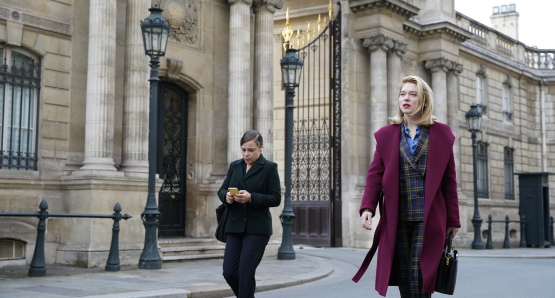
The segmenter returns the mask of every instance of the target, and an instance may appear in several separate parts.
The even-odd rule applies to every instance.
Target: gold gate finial
[[[330,21],[333,20],[333,10],[332,1],[330,0],[329,3],[328,9],[329,13],[329,17]]]
[[[282,35],[284,39],[284,43],[283,44],[284,50],[287,50],[287,48],[291,48],[292,47],[292,43],[291,45],[290,40],[292,36],[294,31],[293,31],[292,27],[289,22],[289,8],[287,8],[286,15],[286,22],[284,28],[282,32]]]

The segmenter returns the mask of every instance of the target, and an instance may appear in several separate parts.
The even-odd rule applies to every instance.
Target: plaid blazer
[[[399,158],[400,174],[399,178],[400,192],[400,215],[399,220],[404,221],[424,221],[424,200],[425,190],[424,192],[426,164],[428,152],[429,137],[429,130],[421,126],[421,131],[414,153],[411,153],[410,147],[406,139],[405,134],[401,125],[400,149]]]

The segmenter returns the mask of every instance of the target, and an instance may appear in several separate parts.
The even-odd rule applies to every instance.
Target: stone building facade
[[[171,25],[170,40],[160,68],[162,106],[179,113],[159,115],[160,121],[176,116],[179,120],[172,129],[180,133],[175,150],[181,152],[174,164],[180,188],[170,195],[170,204],[161,191],[159,204],[174,209],[179,227],[171,235],[195,239],[212,239],[215,228],[214,210],[219,203],[216,194],[229,162],[240,157],[239,140],[243,132],[254,127],[265,136],[265,157],[277,161],[283,174],[284,154],[284,105],[279,60],[283,56],[281,33],[285,20],[285,7],[289,8],[293,29],[301,31],[320,14],[328,14],[328,0],[95,0],[85,1],[63,0],[5,0],[0,5],[0,53],[3,67],[0,73],[0,98],[2,102],[2,161],[0,169],[0,212],[35,212],[42,199],[48,200],[49,212],[110,214],[117,201],[134,218],[121,223],[120,248],[122,264],[136,264],[144,242],[144,229],[140,216],[146,202],[148,159],[149,60],[144,54],[139,22],[147,17],[152,2],[159,3]],[[339,220],[343,247],[368,247],[373,233],[365,233],[358,225],[358,209],[365,176],[373,151],[372,133],[387,123],[387,117],[393,114],[400,78],[413,73],[429,81],[436,94],[436,114],[441,122],[449,123],[457,137],[456,153],[463,227],[458,238],[461,246],[471,244],[473,231],[470,221],[473,209],[472,152],[464,115],[472,103],[479,102],[485,109],[482,130],[478,136],[480,155],[480,212],[484,221],[488,214],[518,218],[518,179],[506,179],[506,172],[554,172],[555,132],[554,98],[555,90],[554,51],[530,48],[508,33],[502,33],[454,11],[454,0],[358,0],[340,1],[342,25],[341,64],[342,85],[341,160],[341,211]],[[111,237],[111,221],[100,219],[72,219],[50,218],[45,245],[47,263],[99,266],[105,262]],[[0,262],[29,263],[36,237],[36,218],[0,217]],[[280,207],[272,210],[274,220],[273,253],[281,238]],[[511,234],[518,238],[519,226],[510,224]],[[555,190],[549,198],[552,211],[555,205]],[[160,144],[165,144],[168,134],[160,132]],[[167,181],[159,178],[157,185],[162,189]],[[177,195],[181,205],[170,205]],[[499,242],[503,235],[500,231],[493,236]],[[550,180],[551,190],[555,184],[553,176]]]

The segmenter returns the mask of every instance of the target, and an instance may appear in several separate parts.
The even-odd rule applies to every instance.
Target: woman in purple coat
[[[416,76],[409,76],[402,80],[398,103],[399,108],[396,117],[389,119],[392,124],[382,128],[375,133],[376,148],[373,160],[367,173],[366,184],[360,208],[361,227],[371,231],[372,218],[376,213],[378,202],[381,217],[375,232],[372,247],[359,271],[353,279],[356,283],[364,273],[379,244],[379,250],[375,288],[381,296],[385,296],[388,285],[398,285],[402,297],[430,297],[434,290],[438,266],[446,237],[451,231],[455,236],[460,226],[456,174],[453,149],[455,137],[448,126],[438,122],[433,115],[433,92],[426,82]]]

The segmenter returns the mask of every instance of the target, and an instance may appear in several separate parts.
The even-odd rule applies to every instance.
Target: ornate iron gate
[[[186,205],[184,173],[186,162],[187,134],[187,94],[184,90],[173,84],[165,82],[160,82],[159,101],[159,110],[157,172],[164,181],[159,193],[159,209],[161,213],[159,225],[159,237],[185,237],[185,217]]]
[[[298,100],[294,118],[292,185],[292,201],[295,217],[292,237],[295,244],[303,244],[326,247],[333,246],[342,246],[341,219],[341,151],[341,36],[341,11],[339,11],[335,20],[329,22],[327,27],[311,42],[299,49],[299,55],[304,62],[302,78],[298,91]]]

